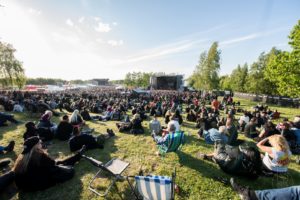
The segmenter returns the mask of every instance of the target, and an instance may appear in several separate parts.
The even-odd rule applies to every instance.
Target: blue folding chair
[[[172,177],[162,176],[154,176],[150,175],[146,176],[129,176],[128,175],[127,180],[133,192],[136,199],[139,200],[174,200],[175,194],[174,196],[175,185],[176,169],[173,174],[172,172]],[[135,187],[130,183],[129,178],[134,178],[135,180]]]

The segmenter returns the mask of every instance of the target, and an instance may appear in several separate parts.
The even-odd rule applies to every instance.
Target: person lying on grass
[[[248,177],[249,178],[254,179],[258,178],[261,173],[262,166],[262,162],[261,160],[259,151],[255,148],[250,146],[231,146],[220,142],[216,142],[215,145],[214,152],[209,154],[198,153],[197,157],[204,160],[212,161],[218,164],[221,169],[225,172],[229,174]]]
[[[98,136],[94,136],[90,134],[82,133],[81,132],[79,127],[74,127],[73,130],[73,136],[70,138],[69,143],[70,151],[74,152],[80,149],[85,145],[87,150],[89,149],[104,148],[104,144],[106,139],[110,139],[109,138],[114,136],[115,135],[113,131],[111,129],[107,129],[107,134],[101,134]]]

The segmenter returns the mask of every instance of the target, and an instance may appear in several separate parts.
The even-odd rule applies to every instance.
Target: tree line
[[[219,76],[220,66],[220,58],[221,52],[218,48],[218,43],[214,42],[211,46],[208,52],[204,52],[200,54],[199,62],[193,73],[188,79],[188,84],[196,89],[203,90],[211,90],[215,89],[230,90],[238,92],[245,92],[258,94],[279,95],[293,97],[300,97],[300,19],[292,30],[289,36],[288,35],[289,40],[288,44],[291,46],[291,51],[284,51],[277,49],[274,47],[268,52],[263,52],[259,55],[258,59],[249,66],[247,63],[237,66],[229,75]]]

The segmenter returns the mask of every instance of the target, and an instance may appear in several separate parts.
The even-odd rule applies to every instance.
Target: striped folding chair
[[[176,175],[176,169],[175,171],[172,175],[172,177],[162,176],[134,176],[135,182],[135,187],[133,187],[129,181],[128,177],[127,176],[127,180],[137,200],[174,200],[175,179]]]
[[[179,131],[174,133],[169,133],[167,137],[168,137],[167,140],[168,141],[167,145],[157,145],[158,147],[159,153],[162,155],[164,155],[169,152],[176,152],[184,143],[184,133],[183,131]]]

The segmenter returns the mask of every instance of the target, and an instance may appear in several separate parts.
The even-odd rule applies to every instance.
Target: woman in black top
[[[41,142],[39,137],[32,137],[27,139],[24,143],[24,148],[23,152],[19,155],[15,163],[13,170],[15,173],[15,182],[17,186],[20,190],[27,191],[32,191],[43,190],[49,188],[57,183],[61,183],[66,181],[70,179],[74,176],[74,170],[72,166],[78,161],[80,160],[82,151],[70,157],[60,161],[57,161],[51,158],[42,148]]]

